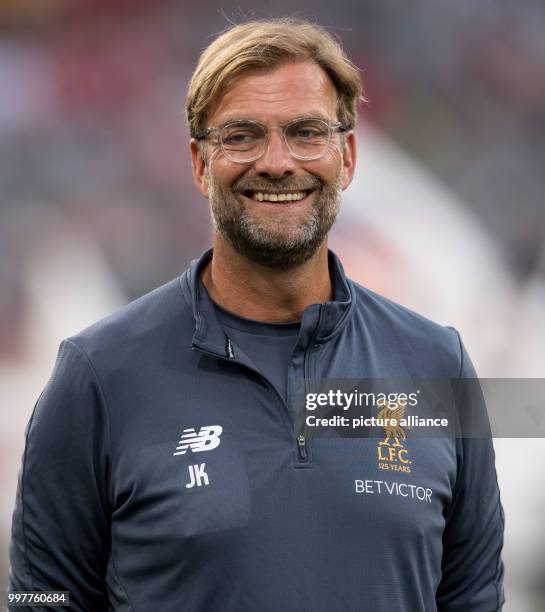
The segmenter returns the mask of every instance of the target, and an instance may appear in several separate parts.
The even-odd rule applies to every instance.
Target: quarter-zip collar
[[[315,342],[320,343],[326,342],[339,333],[349,319],[355,305],[355,292],[350,280],[346,276],[339,258],[329,249],[328,254],[329,268],[331,272],[334,292],[334,300],[318,304],[311,304],[304,311],[301,326],[301,338],[313,338]],[[198,259],[191,261],[190,266],[180,278],[181,287],[185,297],[192,306],[193,314],[195,321],[195,329],[192,340],[192,346],[222,356],[229,356],[228,340],[213,308],[209,307],[209,302],[203,300],[199,288],[199,279],[201,271],[205,267],[212,257],[213,250],[209,249]]]

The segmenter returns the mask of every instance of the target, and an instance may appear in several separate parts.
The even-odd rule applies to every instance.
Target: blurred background
[[[541,0],[458,0],[442,4],[430,0],[304,1],[249,2],[118,0],[0,0],[0,589],[7,583],[9,530],[26,424],[38,395],[50,373],[60,340],[140,295],[180,274],[211,242],[207,203],[193,187],[183,106],[186,87],[200,51],[232,21],[290,15],[316,20],[338,36],[362,72],[369,104],[361,108],[358,173],[347,193],[331,242],[353,279],[439,322],[457,326],[482,377],[545,377],[545,6]],[[545,446],[544,439],[496,439],[497,469],[506,515],[506,612],[545,611],[545,535],[543,531]]]

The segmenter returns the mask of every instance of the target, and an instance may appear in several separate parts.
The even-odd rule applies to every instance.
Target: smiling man
[[[293,270],[302,266],[314,257],[323,264],[327,262],[325,238],[335,220],[340,204],[340,191],[348,186],[353,176],[355,151],[353,133],[340,137],[351,128],[337,120],[337,94],[329,76],[316,64],[306,61],[285,64],[268,73],[249,70],[238,78],[224,95],[218,108],[211,109],[209,123],[218,127],[208,128],[196,137],[198,142],[208,138],[220,146],[212,147],[208,165],[206,148],[192,141],[193,169],[198,188],[210,200],[216,228],[216,256],[221,243],[228,244],[241,260],[259,264],[267,269]],[[320,248],[322,257],[315,257]]]
[[[380,438],[309,437],[307,425],[300,425],[297,388],[323,379],[442,379],[458,381],[476,376],[456,330],[438,325],[359,286],[345,276],[340,261],[327,247],[327,238],[354,173],[356,107],[363,94],[359,74],[332,36],[316,25],[289,19],[240,24],[223,33],[204,51],[190,83],[187,104],[193,174],[198,191],[209,200],[214,228],[213,247],[176,279],[62,343],[54,372],[36,407],[29,425],[13,523],[11,591],[70,591],[71,610],[327,612],[365,610],[371,612],[493,612],[503,605],[503,521],[490,438],[408,438],[397,422]]]

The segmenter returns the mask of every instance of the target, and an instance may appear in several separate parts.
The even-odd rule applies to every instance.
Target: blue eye
[[[235,132],[237,133],[230,134],[223,139],[225,143],[234,144],[238,144],[245,143],[254,138],[255,136],[251,134],[239,132]]]
[[[224,146],[236,148],[253,146],[264,138],[263,132],[256,126],[243,123],[241,124],[234,124],[225,126],[221,132],[221,136]]]
[[[315,130],[314,130],[307,128],[303,128],[298,130],[296,134],[298,136],[297,137],[305,139],[310,138],[319,137],[321,134]]]
[[[308,141],[326,138],[328,137],[328,125],[317,121],[309,121],[305,120],[294,124],[290,126],[287,133],[288,137],[302,141]]]

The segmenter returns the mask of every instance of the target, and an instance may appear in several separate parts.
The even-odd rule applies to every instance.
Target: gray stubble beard
[[[334,223],[340,208],[341,198],[341,175],[329,186],[320,183],[320,187],[316,189],[314,205],[309,215],[299,227],[288,235],[283,234],[280,226],[278,231],[256,220],[238,199],[234,191],[222,189],[215,180],[212,174],[208,169],[209,197],[214,228],[236,251],[248,259],[263,266],[275,269],[290,269],[301,265],[311,258],[323,242]],[[269,187],[280,189],[293,189],[284,181],[281,185],[268,181]],[[299,190],[293,186],[294,191]]]

